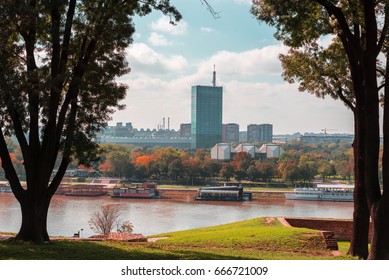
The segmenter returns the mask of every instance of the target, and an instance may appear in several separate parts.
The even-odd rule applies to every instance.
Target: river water
[[[95,233],[89,228],[88,221],[92,213],[99,209],[100,205],[114,204],[121,208],[122,213],[120,217],[123,221],[128,219],[134,226],[134,232],[147,235],[216,225],[260,217],[274,217],[278,216],[293,217],[338,218],[352,218],[353,203],[347,202],[332,202],[298,201],[279,199],[263,199],[246,202],[201,202],[189,200],[185,201],[178,201],[167,199],[144,200],[140,199],[116,199],[108,197],[70,197],[59,195],[55,195],[50,206],[48,221],[48,230],[50,235],[71,236],[78,231],[81,231],[81,237],[87,237]],[[0,231],[15,232],[19,231],[21,220],[20,207],[12,193],[0,193]]]

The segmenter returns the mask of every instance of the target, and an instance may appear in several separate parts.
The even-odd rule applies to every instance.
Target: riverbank
[[[160,195],[169,199],[184,201],[189,201],[194,200],[197,195],[198,188],[194,187],[171,187],[164,185],[166,186],[158,187]],[[279,199],[285,198],[284,192],[291,192],[291,190],[285,189],[258,190],[251,188],[244,190],[252,193],[252,200],[261,199]]]
[[[38,245],[22,242],[0,241],[0,259],[19,259],[24,260],[31,259],[54,260],[64,259],[69,260],[130,260],[134,259],[141,260],[181,259],[190,260],[252,259],[273,260],[306,260],[321,259],[327,260],[354,259],[347,255],[348,242],[339,242],[339,254],[335,256],[332,251],[327,248],[320,231],[285,226],[278,219],[270,218],[256,218],[248,220],[216,226],[166,233],[150,236],[154,238],[165,237],[152,243],[148,242],[104,241],[91,242],[74,240],[56,240],[46,245]]]

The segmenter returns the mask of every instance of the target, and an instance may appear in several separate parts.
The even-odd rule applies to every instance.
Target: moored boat
[[[12,190],[8,183],[0,183],[0,193],[11,193],[12,191]]]
[[[345,185],[337,184],[331,185],[321,184],[316,185],[318,186],[310,187],[299,187],[295,188],[293,192],[285,193],[285,198],[291,200],[298,200],[319,201],[323,201],[346,202],[352,202],[353,200],[354,186],[350,185]]]
[[[112,178],[97,178],[88,183],[80,183],[74,184],[64,183],[59,186],[55,194],[61,194],[67,196],[89,196],[91,197],[107,195],[111,191],[113,187],[118,185],[120,183],[120,179]]]
[[[65,196],[93,196],[91,197],[98,196],[102,196],[107,194],[107,192],[104,188],[104,185],[92,184],[76,184],[78,185],[73,185],[69,188],[67,192],[64,193]]]
[[[113,188],[113,192],[111,196],[113,198],[144,198],[148,199],[155,198],[160,198],[156,183],[144,183],[140,184],[132,184],[131,186],[127,187],[117,187]]]
[[[247,201],[252,199],[252,193],[244,192],[243,187],[241,186],[215,186],[213,187],[203,187],[199,189],[197,195],[195,199],[197,200],[220,201]]]

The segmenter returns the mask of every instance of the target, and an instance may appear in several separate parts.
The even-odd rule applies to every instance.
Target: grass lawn
[[[84,260],[115,260],[146,259],[156,260],[161,259],[203,260],[242,259],[287,260],[294,259],[323,259],[327,260],[346,259],[354,259],[347,255],[348,243],[341,243],[340,249],[342,254],[336,257],[327,249],[319,232],[314,230],[284,227],[278,220],[271,220],[263,218],[259,218],[218,226],[154,235],[153,237],[169,237],[165,239],[161,239],[154,243],[132,243],[121,241],[89,241],[55,240],[48,244],[39,245],[9,240],[0,241],[0,259],[42,259],[65,260],[77,259]]]

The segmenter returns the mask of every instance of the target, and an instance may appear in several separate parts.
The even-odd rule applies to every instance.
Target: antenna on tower
[[[215,63],[214,65],[213,78],[212,83],[215,88],[216,86],[216,76]]]

